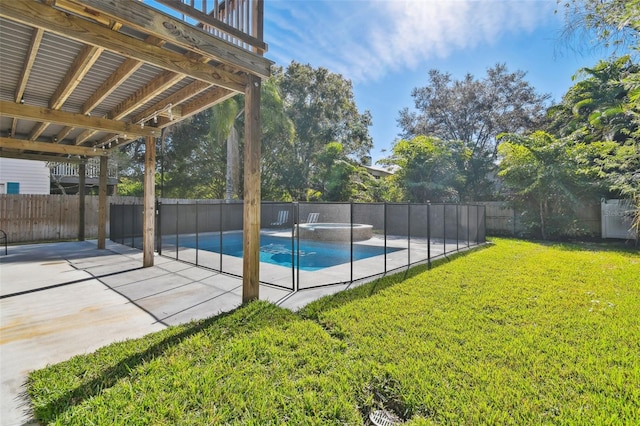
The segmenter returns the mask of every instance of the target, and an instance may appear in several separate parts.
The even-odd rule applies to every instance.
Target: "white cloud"
[[[358,82],[378,79],[388,72],[414,68],[430,58],[447,57],[462,49],[474,47],[484,43],[491,44],[510,34],[533,31],[538,23],[553,10],[556,1],[546,0],[428,0],[318,1],[273,0],[265,2],[266,39],[271,47],[267,56],[284,66],[292,60],[328,68]]]

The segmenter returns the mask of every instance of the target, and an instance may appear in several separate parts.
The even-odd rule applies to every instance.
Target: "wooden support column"
[[[78,225],[79,223],[78,234],[78,241],[85,241],[85,190],[86,168],[86,163],[83,161],[81,161],[78,168],[78,180],[79,214],[79,218]]]
[[[99,197],[98,220],[98,236],[97,249],[106,249],[106,233],[107,211],[107,180],[108,156],[101,156],[100,159],[99,182]]]
[[[259,298],[259,273],[260,263],[259,259],[260,237],[261,180],[260,172],[261,150],[261,125],[260,108],[261,80],[258,76],[249,75],[245,93],[245,145],[244,168],[244,207],[243,218],[244,222],[243,261],[243,287],[242,302],[246,303]]]
[[[155,184],[156,162],[156,142],[155,137],[147,137],[145,145],[144,191],[143,222],[143,267],[150,267],[154,265],[154,250],[155,228]]]

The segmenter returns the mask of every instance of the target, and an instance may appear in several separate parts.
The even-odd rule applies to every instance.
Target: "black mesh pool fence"
[[[261,207],[260,268],[260,282],[291,290],[295,290],[367,280],[419,264],[429,264],[435,259],[485,243],[485,207],[475,204],[349,203],[293,203],[263,202]],[[156,208],[156,249],[161,255],[234,276],[242,276],[243,234],[243,202],[199,200],[192,201],[158,202]],[[111,204],[110,240],[121,244],[142,249],[142,206]]]

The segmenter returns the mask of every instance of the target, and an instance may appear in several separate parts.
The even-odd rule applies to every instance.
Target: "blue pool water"
[[[351,255],[349,242],[343,243],[312,241],[301,240],[299,253],[300,257],[300,269],[306,271],[313,271],[350,262]],[[298,253],[296,240],[293,245],[291,239],[261,234],[260,241],[260,261],[287,267],[297,266],[296,255]],[[242,233],[225,233],[222,237],[222,253],[241,258],[243,253]],[[354,261],[385,254],[384,247],[358,245],[354,243],[353,254]],[[220,253],[220,234],[208,234],[199,236],[197,249]],[[180,237],[179,244],[184,247],[196,248],[195,235],[186,237]],[[387,248],[387,254],[400,249],[394,248]]]

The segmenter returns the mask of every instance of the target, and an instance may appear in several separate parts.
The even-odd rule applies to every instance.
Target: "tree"
[[[208,109],[172,127],[167,137],[163,153],[158,161],[163,161],[165,179],[164,186],[165,196],[179,198],[215,198],[220,199],[224,197],[226,185],[226,153],[223,145],[211,137],[210,127],[213,111]]]
[[[368,129],[371,124],[370,112],[359,113],[354,100],[351,82],[323,68],[316,69],[293,62],[286,70],[277,69],[270,78],[263,81],[261,94],[262,158],[261,166],[263,199],[292,201],[318,197],[316,186],[329,175],[331,182],[325,182],[319,199],[351,199],[356,188],[364,189],[358,182],[364,182],[367,178],[358,164],[361,158],[366,157],[373,144]],[[244,97],[235,97],[193,117],[187,122],[171,130],[162,158],[165,171],[166,196],[185,197],[228,198],[241,197],[244,182],[237,177],[242,174],[244,134]],[[131,175],[142,176],[144,144],[131,144],[129,152],[135,160]],[[342,148],[339,160],[321,163],[326,146],[336,141]],[[340,179],[354,181],[337,183]]]
[[[355,191],[353,176],[358,168],[344,156],[343,147],[339,142],[329,142],[317,156],[315,161],[317,168],[312,185],[311,191],[314,191],[306,198],[327,201],[350,201]]]
[[[640,40],[640,0],[556,0],[559,7],[555,12],[564,12],[565,24],[563,35],[564,39],[570,42],[574,39],[587,39],[591,44],[593,39],[589,34],[594,31],[598,43],[607,47],[614,47],[618,49],[625,49],[629,47],[637,47]]]
[[[217,144],[226,146],[225,196],[225,200],[239,199],[243,197],[240,191],[240,131],[239,119],[244,111],[244,98],[239,96],[235,96],[211,108],[210,131],[210,136]]]
[[[638,128],[638,124],[634,119],[632,109],[625,107],[630,103],[629,90],[625,82],[630,77],[638,74],[640,67],[632,62],[629,55],[607,61],[600,61],[594,68],[583,68],[573,78],[585,77],[570,88],[564,96],[561,103],[549,109],[550,124],[548,130],[560,137],[570,137],[575,140],[589,143],[595,141],[615,141],[621,144],[625,143]]]
[[[451,142],[432,137],[418,136],[411,139],[397,141],[392,148],[392,155],[388,158],[381,161],[382,165],[397,166],[398,170],[393,176],[389,177],[403,192],[403,198],[410,202],[448,202],[459,201],[459,192],[464,183],[464,177],[458,165],[462,159],[469,158],[472,152],[460,142]]]
[[[262,156],[261,169],[261,178],[262,198],[270,200],[282,200],[291,201],[291,196],[285,190],[285,183],[288,178],[284,171],[286,167],[286,162],[292,150],[295,136],[295,129],[292,121],[287,115],[276,75],[264,81],[262,86],[261,101]]]
[[[640,0],[558,0],[558,4],[564,9],[565,23],[565,39],[570,40],[578,35],[596,33],[597,42],[608,47],[614,47],[618,53],[629,49],[635,59],[640,49]],[[610,189],[633,200],[635,204],[634,226],[640,237],[640,195],[638,171],[640,167],[640,141],[640,74],[636,66],[634,71],[621,78],[622,87],[627,90],[627,100],[621,104],[622,112],[630,117],[636,129],[631,131],[629,137],[605,163],[600,175],[610,184]],[[618,79],[614,84],[621,84]]]
[[[280,165],[283,160],[283,155],[290,151],[295,133],[292,122],[286,115],[277,82],[275,77],[271,77],[263,81],[261,88],[261,131],[262,137],[261,186],[263,199],[279,200],[288,197],[282,192],[281,185],[284,179]],[[243,183],[241,179],[244,139],[244,97],[237,96],[213,107],[210,124],[210,137],[226,151],[226,184],[225,199],[238,199],[242,198]]]
[[[487,198],[491,197],[492,185],[490,178],[493,171],[497,152],[497,135],[506,132],[520,134],[539,128],[544,119],[545,103],[549,96],[537,94],[532,86],[524,80],[526,74],[521,71],[510,73],[504,64],[499,64],[487,70],[487,76],[482,80],[478,80],[468,73],[463,80],[454,80],[450,74],[434,70],[429,71],[429,84],[421,88],[415,88],[412,92],[415,104],[415,111],[410,111],[407,107],[400,112],[398,123],[402,129],[402,137],[406,139],[421,135],[430,136],[449,141],[461,141],[471,152],[471,156],[464,165],[465,185],[461,190],[460,197],[469,200]]]
[[[319,155],[330,142],[337,142],[341,144],[345,156],[356,161],[366,156],[372,147],[372,141],[367,129],[371,124],[371,114],[367,111],[360,115],[355,102],[351,82],[321,67],[315,69],[310,66],[292,62],[286,70],[278,69],[274,74],[279,86],[287,115],[293,123],[296,132],[293,145],[280,165],[283,178],[282,183],[293,200],[305,200],[312,185],[315,173],[323,173],[315,162]]]
[[[539,131],[527,137],[511,134],[502,135],[499,150],[501,160],[499,175],[504,181],[511,194],[512,201],[527,212],[531,231],[536,235],[546,239],[563,235],[580,235],[583,231],[575,226],[575,213],[583,206],[582,201],[597,198],[606,191],[606,187],[599,178],[598,169],[599,160],[606,158],[618,146],[612,142],[604,142],[587,144],[558,139],[547,133]]]

